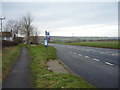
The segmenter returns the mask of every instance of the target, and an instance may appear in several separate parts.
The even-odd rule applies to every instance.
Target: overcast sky
[[[118,35],[118,3],[116,2],[3,2],[2,5],[2,15],[7,18],[6,19],[4,22],[6,22],[11,19],[17,19],[22,16],[29,12],[31,13],[33,18],[34,18],[33,24],[38,27],[39,32],[40,30],[40,35],[44,35],[44,32],[45,30],[50,31],[51,36],[106,36],[113,37],[113,36],[117,37]]]

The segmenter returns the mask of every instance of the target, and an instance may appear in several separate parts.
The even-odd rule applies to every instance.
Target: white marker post
[[[47,53],[48,41],[50,41],[50,39],[49,32],[45,31],[45,36],[44,45],[46,48],[46,55],[47,57]]]
[[[45,38],[44,44],[46,48],[48,46],[48,42]]]

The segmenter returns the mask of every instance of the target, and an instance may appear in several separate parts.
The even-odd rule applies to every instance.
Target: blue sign
[[[45,32],[45,39],[44,44],[46,48],[48,45],[48,41],[50,41],[50,35],[49,37],[50,33],[46,31]]]
[[[48,41],[50,41],[50,36],[47,37]]]

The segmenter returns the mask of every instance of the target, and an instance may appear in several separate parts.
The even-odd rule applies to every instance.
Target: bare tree
[[[30,44],[30,38],[29,38],[31,33],[33,32],[33,28],[34,28],[32,24],[33,19],[32,18],[31,14],[29,13],[27,13],[27,15],[22,17],[22,27],[23,27],[22,31],[25,35],[27,43],[28,44]]]
[[[17,41],[16,38],[16,36],[17,38],[21,28],[21,24],[20,21],[14,20],[9,20],[6,25],[5,31],[7,31],[11,32],[13,36],[13,40],[16,41]]]
[[[7,31],[11,31],[12,33],[14,26],[14,22],[16,21],[12,20],[9,20],[6,25],[5,31],[6,30]]]
[[[16,36],[17,38],[19,34],[22,35],[26,36],[25,37],[25,42],[26,40],[27,44],[30,44],[30,36],[38,36],[37,28],[32,24],[33,19],[30,13],[27,13],[27,14],[23,16],[18,20],[9,20],[6,25],[5,30],[6,31],[12,32],[12,33],[14,37],[15,42],[16,40]]]
[[[13,27],[14,31],[14,32],[18,38],[18,35],[21,30],[22,25],[21,25],[20,21],[15,21],[14,28]]]

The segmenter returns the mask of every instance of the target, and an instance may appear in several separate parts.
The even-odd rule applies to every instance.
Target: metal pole
[[[47,46],[46,48],[46,58],[47,56]]]
[[[45,31],[45,38],[47,41],[47,31]],[[47,56],[47,45],[46,47],[46,58]]]
[[[1,23],[1,29],[0,38],[2,41],[2,19],[0,17]]]
[[[2,19],[0,19],[1,21],[1,34],[2,32]]]
[[[2,31],[2,20],[6,19],[3,17],[1,19],[0,17],[1,23],[1,33]]]

